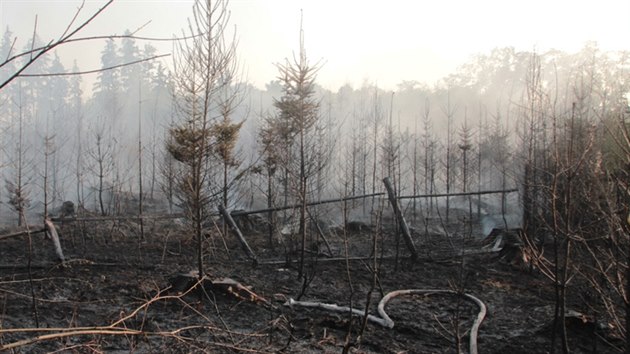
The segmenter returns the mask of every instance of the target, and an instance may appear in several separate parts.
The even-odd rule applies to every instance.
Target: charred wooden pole
[[[315,226],[319,236],[320,236],[326,246],[329,253],[329,257],[333,257],[333,253],[330,244],[327,240],[322,229],[321,228],[317,220],[312,214],[308,208],[306,210],[311,221]]]
[[[383,182],[387,190],[389,199],[395,214],[396,219],[400,226],[407,247],[411,253],[412,259],[417,260],[419,257],[416,249],[412,239],[410,231],[402,213],[400,206],[396,197],[395,190],[391,182],[388,177],[384,177]]]
[[[253,260],[255,265],[259,263],[257,259],[256,256],[248,244],[245,238],[235,222],[229,212],[228,213],[223,204],[219,204],[218,209],[223,218],[230,228],[235,234],[247,256],[252,260]]]
[[[514,188],[512,189],[488,190],[484,191],[466,192],[451,193],[423,194],[414,195],[398,196],[397,199],[406,199],[427,198],[449,197],[464,196],[480,195],[491,194],[503,194],[507,193],[518,192],[519,189]]]
[[[30,234],[45,233],[46,231],[46,227],[27,226],[25,229],[21,228],[17,231],[16,231],[2,235],[0,235],[0,240],[17,237],[24,236],[26,236]]]
[[[309,202],[305,205],[310,206],[341,202],[359,199],[363,199],[378,196],[384,195],[386,193],[374,193],[372,194],[355,196],[351,196],[340,198],[329,199],[312,202]],[[236,211],[231,214],[234,216],[238,216],[271,212],[280,211],[299,208],[303,205],[301,203],[299,204],[287,205],[280,207],[261,209],[250,211]]]

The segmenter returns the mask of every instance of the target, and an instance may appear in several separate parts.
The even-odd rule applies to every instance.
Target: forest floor
[[[140,240],[137,223],[131,221],[64,224],[59,227],[66,260],[63,265],[56,263],[52,243],[40,234],[31,236],[32,253],[29,272],[28,237],[0,239],[0,348],[15,346],[14,353],[64,352],[97,353],[285,352],[341,353],[346,342],[351,343],[350,353],[456,353],[458,343],[462,352],[468,352],[469,331],[478,311],[477,306],[455,295],[443,294],[398,296],[387,304],[386,311],[395,323],[392,329],[369,322],[364,325],[360,318],[315,308],[284,306],[289,298],[318,302],[364,309],[369,298],[369,312],[377,316],[376,305],[385,294],[399,289],[459,289],[480,299],[487,307],[487,314],[479,329],[478,343],[479,353],[549,353],[555,294],[551,282],[539,273],[490,253],[468,255],[463,259],[443,249],[457,249],[441,236],[429,237],[413,233],[421,260],[411,261],[403,243],[397,241],[390,231],[385,231],[377,242],[377,278],[373,276],[374,260],[370,258],[373,231],[368,230],[330,234],[328,240],[335,258],[344,258],[347,238],[349,261],[314,256],[309,252],[305,264],[306,281],[297,277],[297,262],[286,262],[286,250],[277,244],[274,251],[262,233],[250,231],[244,233],[260,262],[255,266],[246,257],[233,237],[214,236],[205,240],[205,271],[209,279],[230,277],[267,301],[255,301],[208,287],[203,291],[171,288],[173,277],[195,270],[197,263],[195,242],[176,221],[145,222],[145,239]],[[585,323],[569,325],[569,346],[575,353],[616,352],[610,337]],[[574,311],[583,312],[578,298],[569,301]],[[480,246],[475,241],[465,247]],[[398,243],[399,258],[394,257]]]

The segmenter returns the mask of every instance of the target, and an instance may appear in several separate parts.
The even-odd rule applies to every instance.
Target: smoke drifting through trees
[[[160,185],[161,193],[151,188],[151,195],[171,211],[181,209],[189,215],[201,253],[203,222],[209,218],[211,202],[247,208],[299,203],[300,274],[303,269],[308,198],[337,197],[340,190],[354,195],[380,191],[382,177],[394,178],[398,195],[470,192],[474,187],[478,190],[520,188],[521,200],[509,202],[504,198],[430,198],[424,204],[413,201],[413,220],[426,220],[445,208],[447,222],[450,208],[467,209],[472,220],[473,205],[479,215],[522,211],[522,227],[536,267],[555,285],[555,322],[551,342],[559,341],[564,352],[569,352],[564,318],[570,278],[577,274],[598,294],[592,310],[616,324],[615,331],[630,344],[630,302],[627,291],[630,247],[628,217],[630,153],[629,113],[627,96],[630,73],[627,53],[604,53],[591,43],[577,53],[526,53],[503,47],[475,58],[432,88],[413,82],[402,82],[395,93],[367,84],[357,90],[346,85],[334,93],[317,86],[315,77],[318,67],[309,66],[302,48],[298,59],[279,65],[280,77],[261,90],[237,81],[234,43],[226,33],[228,15],[226,2],[196,2],[188,40],[180,42],[173,71],[150,62],[99,72],[92,95],[84,100],[77,77],[44,75],[67,71],[55,54],[38,56],[32,48],[46,48],[35,35],[23,48],[28,55],[1,62],[0,126],[2,193],[1,218],[23,224],[29,212],[46,214],[66,200],[76,200],[79,206],[102,214],[139,213],[135,200],[147,197],[142,181]],[[129,37],[106,40],[101,56],[102,67],[107,68],[153,56],[155,49]],[[12,58],[14,41],[8,28],[0,41],[0,58]],[[151,150],[152,169],[142,167],[142,153]],[[260,107],[260,116],[245,120],[252,107]],[[269,242],[273,244],[274,215],[270,213]],[[344,219],[366,217],[371,210],[350,217],[344,209]],[[199,253],[199,275],[203,272],[202,257]],[[232,183],[246,177],[251,184]],[[551,245],[552,257],[543,251]],[[241,165],[257,167],[248,172]],[[35,73],[44,76],[18,77]]]
[[[525,130],[519,127],[522,97],[527,94],[526,87],[531,54],[504,48],[478,57],[431,89],[414,81],[401,83],[392,103],[391,94],[369,84],[357,89],[346,86],[333,94],[315,85],[316,95],[337,127],[335,159],[347,159],[339,151],[349,151],[352,177],[351,192],[364,193],[379,188],[379,177],[383,176],[380,153],[383,142],[399,146],[400,182],[401,194],[410,194],[420,189],[425,193],[461,190],[463,174],[460,166],[452,164],[461,158],[457,134],[466,114],[469,127],[493,127],[491,132],[477,132],[467,156],[469,173],[466,177],[468,189],[475,180],[479,189],[497,189],[506,184],[512,188],[516,175],[514,162],[496,155],[497,149],[478,149],[499,143],[507,145],[504,152],[515,151],[516,132],[524,139]],[[23,78],[22,109],[25,142],[32,147],[24,157],[38,167],[43,159],[43,141],[35,128],[50,120],[51,134],[60,142],[53,156],[65,176],[51,176],[55,204],[64,199],[81,201],[92,207],[99,204],[98,190],[103,197],[104,209],[118,205],[115,200],[121,191],[137,192],[138,151],[137,144],[139,134],[156,162],[166,161],[165,151],[161,146],[173,116],[170,94],[171,75],[164,66],[146,64],[131,70],[113,69],[99,74],[93,95],[83,100],[75,77]],[[243,123],[245,117],[254,107],[265,115],[273,113],[272,100],[281,96],[279,82],[271,82],[264,91],[241,83],[242,92],[246,92],[241,104],[231,110],[230,119],[241,127],[235,150],[247,152],[240,157],[244,166],[259,159],[252,151],[264,151],[257,138],[262,118],[252,115]],[[539,54],[543,82],[566,87],[575,63],[589,63],[604,72],[621,72],[626,64],[617,53],[602,53],[590,44],[579,53],[571,54],[556,52]],[[129,38],[123,43],[114,39],[106,41],[102,55],[104,67],[121,61],[144,57],[152,52],[150,45],[142,47]],[[16,81],[3,90],[2,117],[3,133],[15,137],[19,115],[19,86]],[[113,157],[109,173],[101,179],[99,173],[94,173],[99,160],[86,152],[96,150],[97,133],[102,147],[108,147]],[[241,197],[255,193],[254,203],[259,207],[267,204],[265,193],[241,190],[230,194],[230,202],[249,207],[253,199]],[[608,85],[612,76],[598,78],[607,88],[604,97],[608,103],[597,110],[603,110],[624,95],[620,84]],[[143,168],[143,180],[165,185],[155,169]],[[6,153],[3,164],[16,156],[11,139],[2,139]],[[4,57],[13,42],[10,30],[4,34],[0,48]],[[41,191],[33,190],[31,211],[39,208],[43,200]],[[41,72],[59,71],[61,63],[55,61],[40,65]],[[552,98],[557,105],[569,99],[564,90]],[[52,107],[47,92],[53,87],[67,87],[55,90],[57,96]],[[138,132],[138,101],[143,105],[140,117],[144,132]],[[323,197],[340,189],[332,185],[326,186]],[[381,124],[392,116],[392,127],[385,129]],[[266,185],[261,176],[249,176],[260,185]],[[529,112],[540,112],[540,107],[530,107]],[[483,165],[482,172],[470,167]],[[28,179],[34,177],[34,171],[29,171]],[[2,172],[5,177],[9,171],[6,167]],[[458,175],[459,183],[452,181]],[[447,144],[449,135],[453,143]],[[12,67],[10,62],[3,69]]]
[[[180,43],[176,57],[174,77],[174,96],[177,120],[169,132],[169,139],[166,144],[167,151],[179,164],[176,168],[175,190],[182,207],[191,223],[196,237],[198,250],[198,274],[200,279],[204,276],[202,247],[203,239],[203,228],[209,217],[211,203],[218,200],[216,191],[219,190],[223,198],[222,202],[227,202],[228,192],[228,168],[234,164],[233,149],[240,125],[230,123],[236,93],[230,90],[236,75],[235,41],[225,37],[229,16],[227,9],[227,2],[219,1],[213,2],[196,2],[193,11],[194,18],[190,26],[190,39]],[[219,165],[222,171],[218,180],[215,171]]]

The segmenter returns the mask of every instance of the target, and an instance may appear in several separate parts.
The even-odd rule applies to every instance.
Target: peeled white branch
[[[54,225],[50,219],[45,219],[45,225],[46,233],[47,237],[51,239],[53,243],[55,251],[59,260],[64,263],[65,259],[58,234]]]
[[[408,289],[393,291],[385,295],[379,303],[377,309],[379,316],[369,315],[367,318],[369,321],[387,328],[394,328],[394,321],[389,317],[385,311],[385,305],[393,298],[401,295],[424,294],[442,294],[461,295],[466,299],[476,304],[479,309],[477,316],[474,321],[470,331],[469,350],[471,354],[478,354],[477,343],[478,330],[487,313],[487,309],[485,305],[481,300],[474,296],[466,293],[461,294],[452,290],[428,289]],[[328,311],[345,313],[350,312],[355,315],[362,317],[365,315],[365,310],[351,308],[344,306],[339,306],[335,304],[328,304],[316,302],[300,301],[289,299],[284,305],[292,307],[297,306],[324,309]]]
[[[297,301],[291,298],[283,305],[291,307],[296,306],[304,307],[317,308],[329,311],[334,312],[346,313],[351,311],[353,314],[362,317],[365,315],[365,311],[344,306],[339,306],[335,304],[328,304],[316,302],[301,301]],[[379,325],[390,328],[384,319],[373,315],[368,315],[368,320]]]

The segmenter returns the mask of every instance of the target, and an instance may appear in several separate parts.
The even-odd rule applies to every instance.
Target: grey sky
[[[570,51],[578,50],[587,41],[596,41],[604,51],[630,49],[630,1],[621,0],[585,1],[532,0],[528,1],[488,0],[469,1],[463,0],[430,1],[418,0],[373,1],[311,0],[231,0],[231,23],[236,26],[239,40],[239,58],[249,81],[260,87],[276,77],[277,71],[273,64],[291,56],[298,48],[300,9],[304,9],[304,24],[307,54],[313,62],[323,60],[325,64],[319,74],[318,83],[334,91],[347,82],[358,88],[364,81],[375,83],[384,88],[393,88],[403,80],[416,80],[430,85],[453,71],[476,53],[485,53],[495,47],[512,45],[519,50],[544,50],[554,48]],[[133,30],[151,21],[138,35],[168,38],[180,32],[191,13],[192,0],[117,0],[82,35],[122,34],[127,29]],[[38,34],[46,41],[59,36],[81,2],[74,0],[0,0],[0,24],[3,33],[7,26],[17,35],[20,50],[32,33],[36,13],[38,17]],[[72,44],[58,53],[69,64],[75,57],[82,70],[97,69],[103,42]],[[105,1],[86,0],[84,18],[103,5]],[[171,44],[153,43],[163,53],[171,52]],[[94,78],[85,77],[88,84]]]

